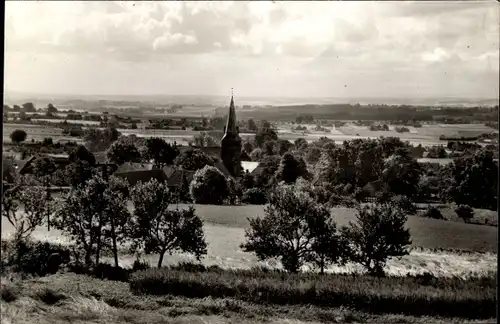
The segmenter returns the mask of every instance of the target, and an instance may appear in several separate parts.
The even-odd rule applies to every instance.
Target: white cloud
[[[447,52],[441,48],[436,48],[434,51],[430,52],[426,52],[422,54],[422,58],[424,61],[433,62],[442,62],[448,59],[450,59],[451,55]]]
[[[356,94],[366,90],[361,87],[372,87],[374,91],[398,94],[400,89],[421,88],[440,90],[438,79],[431,81],[423,76],[443,71],[452,71],[466,80],[469,76],[490,82],[498,74],[499,14],[495,3],[433,2],[419,3],[405,2],[171,2],[6,2],[6,71],[18,71],[15,78],[6,74],[6,84],[14,88],[36,84],[22,79],[29,77],[30,71],[45,71],[46,75],[54,70],[48,58],[69,56],[87,71],[95,70],[93,59],[108,60],[110,66],[156,67],[152,71],[169,68],[178,71],[180,78],[198,73],[201,67],[217,75],[206,75],[207,81],[218,84],[235,83],[233,73],[248,87],[254,87],[254,82],[267,91],[296,93],[305,89],[300,83],[307,83],[326,95],[337,95],[328,84],[359,84]],[[118,80],[111,67],[107,79]],[[465,92],[455,82],[457,94]],[[362,80],[363,77],[377,83],[372,85]],[[281,87],[285,77],[290,87]],[[342,93],[355,93],[350,89],[342,89]],[[436,86],[428,86],[429,81]],[[81,79],[90,77],[84,74]]]

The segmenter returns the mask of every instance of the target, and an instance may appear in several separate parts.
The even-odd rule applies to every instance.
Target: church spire
[[[229,110],[225,131],[226,134],[236,134],[238,133],[237,128],[236,117],[234,103],[233,95],[233,91],[231,91],[232,93],[229,109]]]
[[[242,146],[241,139],[238,133],[233,94],[232,93],[231,99],[227,121],[225,128],[225,133],[221,140],[221,159],[224,165],[233,177],[239,177],[241,173],[241,154]]]

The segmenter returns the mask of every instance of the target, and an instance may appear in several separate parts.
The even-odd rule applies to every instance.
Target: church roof
[[[236,134],[238,133],[237,128],[236,118],[233,95],[232,95],[229,109],[228,118],[226,124],[225,130],[225,134]]]

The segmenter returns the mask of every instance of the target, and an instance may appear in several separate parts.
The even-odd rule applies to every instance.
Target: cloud
[[[410,82],[411,75],[453,70],[462,75],[482,75],[489,79],[492,73],[498,73],[499,13],[496,3],[434,2],[226,2],[112,2],[108,1],[68,2],[6,2],[5,34],[7,65],[18,64],[17,69],[27,68],[28,64],[15,57],[36,58],[39,63],[30,61],[29,65],[47,63],[47,58],[71,56],[83,66],[106,60],[110,66],[152,66],[165,72],[182,71],[184,75],[199,73],[200,68],[218,74],[217,78],[233,78],[229,75],[237,70],[240,77],[250,81],[268,74],[270,80],[303,76],[325,83],[340,76],[354,80],[361,75],[372,75],[375,80],[385,79],[395,70],[393,85]]]

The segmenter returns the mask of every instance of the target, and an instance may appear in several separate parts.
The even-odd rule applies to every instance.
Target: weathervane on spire
[[[231,93],[232,97],[234,95],[233,91],[233,88],[231,88]]]

